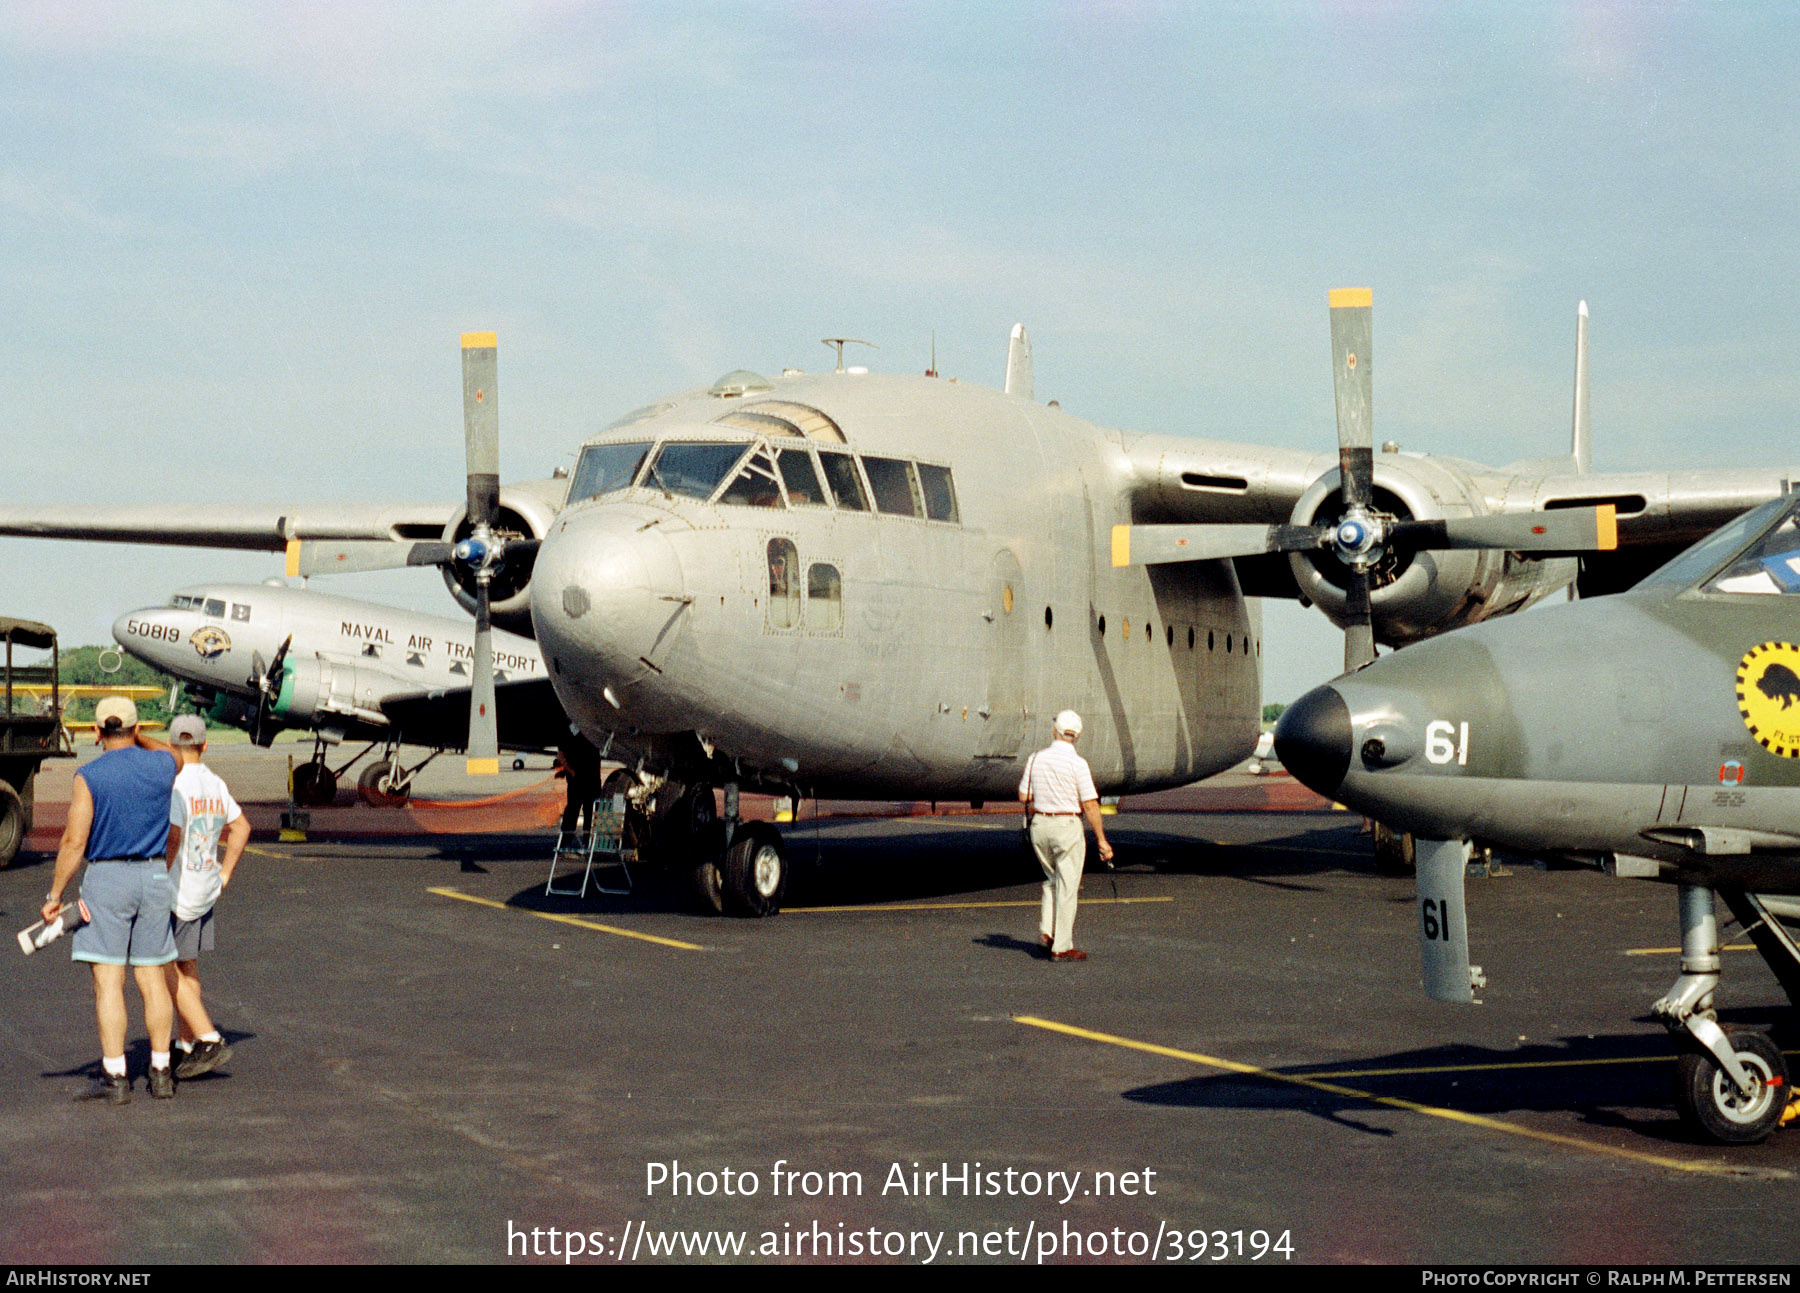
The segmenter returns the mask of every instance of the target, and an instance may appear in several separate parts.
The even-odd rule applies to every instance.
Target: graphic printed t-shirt
[[[195,920],[210,910],[222,889],[219,844],[226,825],[243,814],[221,778],[201,763],[186,764],[175,778],[169,813],[169,825],[181,828],[182,838],[174,875],[176,891],[172,911],[177,920]]]

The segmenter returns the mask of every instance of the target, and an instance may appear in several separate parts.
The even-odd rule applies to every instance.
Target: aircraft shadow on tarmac
[[[1691,1137],[1673,1115],[1674,1051],[1669,1041],[1657,1035],[1560,1037],[1556,1042],[1501,1051],[1467,1044],[1451,1044],[1313,1066],[1289,1066],[1269,1071],[1411,1102],[1483,1115],[1575,1111],[1588,1125],[1620,1129],[1654,1140],[1689,1144]],[[1224,1073],[1203,1075],[1127,1090],[1122,1097],[1137,1103],[1189,1109],[1289,1110],[1307,1113],[1370,1135],[1392,1136],[1395,1130],[1366,1122],[1360,1117],[1381,1107],[1365,1099],[1257,1076]],[[1779,1012],[1756,1009],[1720,1012],[1724,1023],[1762,1023]],[[1539,1068],[1484,1067],[1541,1063]]]

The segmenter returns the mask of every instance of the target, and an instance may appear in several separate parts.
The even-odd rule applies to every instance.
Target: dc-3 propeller
[[[1368,289],[1334,289],[1329,298],[1342,512],[1331,525],[1191,524],[1116,526],[1113,532],[1113,563],[1119,565],[1227,559],[1270,553],[1328,551],[1345,569],[1345,672],[1354,672],[1376,659],[1371,600],[1373,570],[1390,553],[1441,549],[1490,549],[1551,554],[1603,550],[1616,548],[1616,513],[1612,505],[1431,520],[1396,519],[1376,509],[1372,431],[1372,292]]]
[[[246,681],[257,693],[257,706],[250,734],[254,744],[266,745],[276,729],[271,726],[273,707],[279,697],[282,684],[285,660],[293,641],[291,633],[278,648],[271,662],[265,665],[259,651],[252,653],[252,674]]]
[[[495,528],[499,516],[497,342],[494,332],[473,332],[461,335],[466,469],[466,520],[471,532],[459,541],[302,543],[288,570],[293,574],[347,573],[420,566],[454,567],[471,578],[474,588],[476,634],[474,643],[466,769],[470,775],[497,775],[499,759],[490,602],[490,584],[508,560],[536,550],[540,540],[507,538]]]

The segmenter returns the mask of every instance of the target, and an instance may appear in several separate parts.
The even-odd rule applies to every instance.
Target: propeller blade
[[[1565,553],[1612,550],[1617,548],[1616,508],[1609,504],[1598,507],[1398,523],[1389,531],[1389,544],[1420,549],[1496,549],[1526,552]]]
[[[487,582],[478,583],[474,657],[471,686],[469,730],[466,754],[466,772],[470,775],[497,775],[499,768],[492,639]]]
[[[267,667],[259,651],[252,650],[252,674],[245,680],[249,685],[261,691],[264,687],[267,673]]]
[[[1376,653],[1373,635],[1368,573],[1351,568],[1347,572],[1345,636],[1345,673],[1351,673],[1375,661]]]
[[[492,526],[498,514],[498,453],[497,338],[494,332],[468,332],[461,335],[463,370],[467,488],[467,519],[473,530]]]
[[[1331,527],[1278,525],[1224,524],[1115,526],[1112,531],[1112,565],[1118,567],[1220,559],[1321,548],[1330,541]]]
[[[327,541],[293,540],[288,543],[287,575],[308,576],[339,573],[360,573],[417,566],[433,566],[447,564],[452,559],[453,545],[439,541],[416,542],[394,541]]]
[[[1578,306],[1576,357],[1571,442],[1571,455],[1576,473],[1587,473],[1591,463],[1591,446],[1589,416],[1588,339],[1588,326],[1589,314],[1587,304],[1584,299]]]
[[[1335,399],[1343,496],[1346,509],[1371,506],[1373,498],[1372,380],[1372,290],[1364,288],[1330,290],[1329,297]]]

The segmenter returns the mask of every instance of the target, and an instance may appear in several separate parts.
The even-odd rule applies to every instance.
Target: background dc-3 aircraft
[[[299,804],[331,803],[339,775],[363,757],[362,753],[333,770],[327,762],[328,748],[348,739],[383,746],[384,756],[364,767],[357,788],[366,801],[380,806],[405,800],[420,764],[403,765],[401,744],[460,749],[466,739],[474,653],[468,619],[431,616],[288,586],[277,580],[267,584],[213,584],[178,590],[166,604],[127,612],[113,624],[114,640],[132,655],[182,680],[187,695],[211,717],[243,728],[265,746],[284,727],[315,732],[314,758],[295,770],[294,795]],[[537,644],[529,638],[496,629],[493,641],[500,746],[522,750],[553,749],[571,737],[566,718],[550,689]]]
[[[1484,978],[1469,963],[1463,880],[1472,842],[1593,865],[1615,875],[1678,885],[1682,975],[1653,1009],[1683,1043],[1675,1100],[1684,1119],[1704,1135],[1733,1144],[1760,1140],[1775,1128],[1787,1105],[1787,1068],[1779,1047],[1760,1031],[1721,1028],[1712,1001],[1721,970],[1714,892],[1723,897],[1790,996],[1800,1003],[1800,945],[1781,918],[1800,918],[1800,524],[1800,498],[1788,496],[1741,516],[1622,595],[1548,609],[1542,615],[1461,629],[1310,692],[1288,709],[1277,728],[1277,749],[1287,769],[1311,787],[1417,837],[1420,929],[1427,991],[1441,1000],[1468,1002]]]
[[[779,908],[788,870],[777,831],[735,821],[736,790],[750,786],[823,796],[1010,797],[1051,713],[1073,707],[1088,719],[1082,747],[1104,794],[1180,785],[1235,765],[1258,738],[1260,630],[1246,596],[1303,597],[1346,629],[1346,661],[1520,609],[1580,578],[1590,587],[1624,586],[1676,549],[1786,488],[1779,470],[1588,475],[1583,350],[1579,345],[1574,453],[1497,469],[1425,454],[1373,451],[1371,294],[1359,288],[1330,294],[1339,448],[1337,455],[1107,429],[1032,400],[1031,357],[1022,328],[1014,331],[1004,393],[946,380],[843,371],[766,378],[744,370],[640,409],[586,440],[570,478],[499,487],[495,335],[462,337],[468,497],[464,507],[245,507],[222,509],[55,507],[0,509],[0,534],[289,550],[291,573],[436,565],[477,618],[468,750],[471,771],[492,770],[497,755],[490,618],[533,627],[555,694],[576,727],[626,765],[633,828],[643,848],[688,868],[702,903],[760,915]],[[725,820],[716,822],[714,787],[724,790]]]

